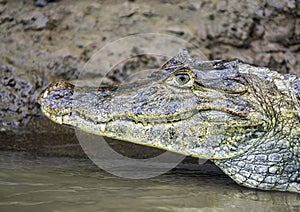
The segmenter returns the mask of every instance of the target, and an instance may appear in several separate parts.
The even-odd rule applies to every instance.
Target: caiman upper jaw
[[[38,102],[41,106],[42,111],[48,118],[57,123],[62,124],[62,116],[68,114],[72,113],[72,103],[71,98],[74,92],[74,90],[75,86],[73,84],[63,81],[57,81],[59,82],[54,82],[52,83],[45,89],[41,92],[38,98]]]

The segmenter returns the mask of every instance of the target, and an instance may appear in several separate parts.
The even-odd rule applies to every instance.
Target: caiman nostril
[[[59,116],[70,113],[72,106],[71,98],[73,94],[74,89],[74,85],[70,83],[63,81],[57,81],[59,82],[54,82],[52,83],[46,88],[42,91],[38,98],[38,102],[41,106],[42,110],[45,114],[50,113],[54,116]]]
[[[58,100],[59,99],[63,97],[61,94],[57,94],[59,95],[54,95],[54,98]]]

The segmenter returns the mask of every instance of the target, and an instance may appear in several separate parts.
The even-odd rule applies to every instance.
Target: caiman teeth
[[[102,123],[98,124],[99,126],[99,128],[101,132],[105,132],[106,130],[106,123]]]
[[[63,122],[63,117],[61,116],[60,116],[56,117],[56,119],[57,123],[62,124]]]
[[[91,122],[96,126],[97,126],[102,133],[104,133],[106,131],[106,127],[107,123],[105,122],[100,122],[92,119],[84,114],[77,111],[72,111],[68,116],[72,118],[72,117],[75,118],[83,119],[84,121]]]
[[[51,120],[55,122],[55,123],[62,124],[63,124],[63,116],[56,116],[50,113],[45,110],[41,111],[43,112],[43,114]]]

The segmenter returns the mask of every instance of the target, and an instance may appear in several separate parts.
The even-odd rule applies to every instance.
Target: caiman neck
[[[218,166],[228,175],[239,184],[247,186],[247,187],[256,188],[267,190],[275,190],[296,192],[300,193],[300,160],[299,155],[300,153],[299,138],[276,139],[275,137],[265,140],[244,154],[236,157],[222,160],[212,160]]]

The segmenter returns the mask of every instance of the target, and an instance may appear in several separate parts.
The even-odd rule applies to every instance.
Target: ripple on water
[[[59,158],[39,158],[35,159],[26,157],[26,155],[18,153],[0,153],[0,172],[0,211],[30,211],[42,209],[48,211],[109,211],[113,210],[122,211],[219,211],[227,210],[234,211],[264,210],[281,211],[299,211],[300,195],[292,193],[260,191],[237,186],[231,179],[224,175],[203,173],[200,169],[176,169],[156,178],[141,180],[133,180],[116,177],[101,170],[88,160],[82,160]]]

